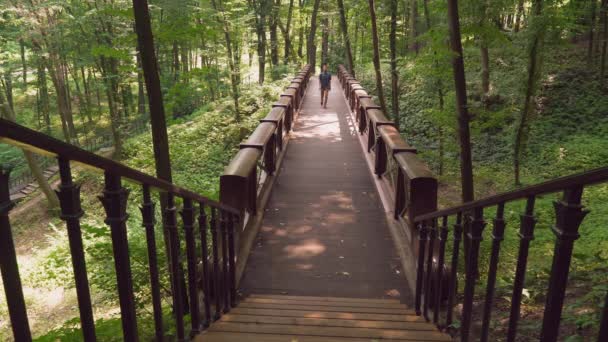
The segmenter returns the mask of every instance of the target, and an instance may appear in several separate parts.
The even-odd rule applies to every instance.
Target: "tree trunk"
[[[376,84],[377,92],[381,107],[383,112],[388,115],[386,104],[383,91],[382,79],[381,72],[380,55],[378,34],[376,20],[375,5],[374,0],[369,0],[369,10],[372,29],[373,53],[373,61],[375,70],[376,80]]]
[[[515,24],[513,30],[515,32],[519,32],[519,31],[521,27],[521,22],[524,10],[524,0],[519,0],[518,2],[516,15],[515,16]]]
[[[67,96],[65,84],[62,71],[57,69],[57,61],[55,55],[50,53],[47,65],[47,69],[51,77],[52,82],[54,86],[56,94],[57,107],[61,118],[63,131],[65,140],[67,143],[71,143],[75,134],[72,132],[73,122],[70,125],[68,122],[72,117],[67,101]]]
[[[279,11],[280,5],[280,0],[270,0],[272,4],[271,16],[269,24],[270,38],[271,60],[272,65],[276,67],[279,63],[278,42],[278,34],[277,30],[278,26]]]
[[[222,25],[225,39],[226,47],[227,58],[229,62],[229,66],[231,73],[232,94],[235,108],[234,109],[235,119],[237,122],[240,121],[239,97],[239,88],[240,76],[235,61],[236,58],[233,54],[232,45],[232,41],[228,25],[228,21],[225,15],[224,9],[217,6],[216,0],[212,0],[212,4],[214,8],[218,13],[217,21]]]
[[[456,102],[458,114],[458,129],[460,148],[461,189],[462,202],[468,202],[474,200],[473,168],[472,163],[469,121],[470,121],[467,104],[467,94],[463,54],[461,40],[458,6],[457,0],[448,0],[448,22],[450,41],[450,46],[453,54],[452,59],[453,72],[456,96]]]
[[[12,70],[9,68],[7,68],[3,76],[4,78],[3,84],[4,84],[5,95],[9,106],[14,112],[14,99],[13,95],[12,74]]]
[[[314,73],[316,68],[316,41],[315,43],[317,24],[317,16],[320,4],[320,0],[315,0],[312,13],[310,25],[310,29],[308,38],[307,43],[307,56],[308,56],[307,60],[308,64],[310,64],[312,72]]]
[[[411,9],[410,7],[411,12],[410,19],[410,36],[409,34],[410,42],[410,49],[414,51],[417,55],[419,50],[418,36],[418,32],[417,28],[418,24],[418,7],[417,0],[410,0]]]
[[[389,41],[390,45],[390,56],[391,78],[391,93],[393,121],[394,121],[398,131],[400,126],[399,89],[399,76],[397,68],[397,59],[396,52],[397,48],[396,43],[397,19],[398,4],[397,0],[391,0],[390,3],[391,17]]]
[[[531,116],[534,111],[534,98],[536,93],[541,72],[542,48],[544,37],[544,23],[533,34],[528,57],[528,74],[524,100],[524,105],[520,115],[519,122],[516,129],[516,134],[514,146],[514,181],[516,185],[521,185],[520,172],[520,167],[523,154],[525,150]],[[534,10],[535,20],[541,16],[543,3],[542,0],[534,0]]]
[[[588,43],[587,60],[590,66],[593,62],[594,35],[596,20],[596,16],[597,0],[591,0],[591,9],[589,26],[588,39]]]
[[[258,80],[259,84],[263,84],[265,79],[266,48],[266,34],[265,30],[266,22],[266,12],[267,8],[265,4],[269,0],[251,0],[250,5],[254,11],[255,22],[257,38],[258,69]]]
[[[322,29],[321,58],[321,64],[328,63],[329,40],[329,19],[327,16],[327,9],[325,5],[323,10],[324,14],[322,19],[321,20]],[[326,4],[326,2],[323,3]]]
[[[25,44],[22,38],[19,40],[20,46],[20,51],[22,66],[23,87],[24,90],[27,90],[27,66],[25,54]]]
[[[50,109],[49,107],[50,103],[47,84],[45,67],[42,62],[38,62],[37,80],[38,92],[39,96],[38,101],[38,106],[40,113],[44,120],[45,126],[45,131],[47,135],[51,135]]]
[[[288,64],[292,56],[292,45],[291,36],[290,31],[291,33],[291,27],[293,12],[293,8],[294,0],[290,0],[287,17],[287,21],[285,26],[284,35],[284,45],[285,43],[284,52],[284,64]]]
[[[298,43],[298,57],[301,59],[305,58],[304,57],[303,49],[304,43],[304,36],[305,38],[304,31],[305,24],[307,21],[304,17],[303,11],[305,2],[305,0],[299,0],[299,22]]]
[[[601,12],[603,24],[603,32],[601,56],[600,67],[600,85],[605,86],[606,57],[607,53],[608,37],[608,0],[602,0],[602,5]]]
[[[342,34],[345,44],[347,62],[347,66],[349,71],[354,78],[355,76],[354,63],[353,58],[350,40],[348,33],[348,28],[344,6],[343,0],[337,0],[338,4],[340,16],[340,23]]]

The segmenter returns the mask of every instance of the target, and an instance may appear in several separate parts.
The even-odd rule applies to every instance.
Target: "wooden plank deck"
[[[360,146],[354,124],[337,78],[333,77],[327,110],[320,106],[319,80],[313,76],[286,152],[284,162],[267,207],[261,229],[250,255],[240,286],[243,293],[370,298],[395,298],[409,304],[411,296],[406,290],[406,283],[388,228],[385,214]]]

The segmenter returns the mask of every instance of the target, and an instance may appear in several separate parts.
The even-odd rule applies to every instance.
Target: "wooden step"
[[[204,342],[322,342],[367,342],[384,340],[391,341],[451,341],[451,337],[439,331],[436,327],[417,315],[405,305],[394,299],[379,299],[264,295],[250,295],[217,322],[212,323],[208,330],[196,337],[195,341]]]
[[[450,341],[449,337],[437,331],[424,331],[377,329],[312,326],[287,325],[277,324],[236,323],[219,321],[213,324],[209,329],[210,332],[234,332],[239,333],[262,334],[294,335],[299,336],[314,336],[330,338],[335,337],[342,338],[393,339],[415,341]]]
[[[284,335],[276,334],[259,334],[243,333],[221,332],[212,332],[208,331],[197,336],[194,340],[196,342],[374,342],[377,340],[371,340],[368,338],[343,338],[333,337],[329,340],[327,337],[311,336]],[[389,340],[392,342],[411,342],[407,340]]]
[[[292,304],[278,304],[254,303],[246,301],[239,303],[238,307],[242,308],[263,309],[284,309],[308,311],[320,311],[337,312],[360,313],[390,314],[396,314],[413,313],[403,308],[370,308],[366,307],[338,306],[322,306],[318,305]]]
[[[321,311],[323,310],[315,311],[294,310],[289,308],[279,309],[266,309],[244,308],[239,306],[231,310],[231,313],[245,315],[270,316],[296,317],[309,318],[349,319],[358,320],[371,320],[394,321],[400,322],[404,321],[409,322],[426,322],[422,317],[411,314],[402,313],[398,314],[387,314],[365,313],[339,312]]]
[[[199,336],[193,341],[200,342],[270,342],[378,342],[381,340],[365,338],[345,338],[333,337],[328,340],[328,337],[312,336],[285,335],[267,334],[234,333],[219,332],[206,332]],[[390,342],[411,342],[412,340],[391,339]]]
[[[399,321],[366,320],[358,319],[342,319],[320,318],[293,317],[273,316],[265,316],[234,314],[229,314],[221,319],[222,322],[241,323],[274,324],[309,326],[334,327],[365,328],[403,330],[435,330],[432,326],[422,321],[415,322]]]
[[[392,303],[386,303],[354,302],[342,302],[304,299],[281,299],[259,298],[252,297],[244,300],[243,302],[250,303],[267,304],[290,305],[310,305],[319,306],[342,307],[376,308],[383,309],[401,309],[408,310],[405,305],[398,302]]]
[[[309,300],[314,301],[337,302],[344,302],[367,303],[400,303],[399,299],[384,299],[362,298],[336,297],[303,296],[280,295],[260,294],[251,294],[246,298],[264,298],[271,299],[294,300]]]

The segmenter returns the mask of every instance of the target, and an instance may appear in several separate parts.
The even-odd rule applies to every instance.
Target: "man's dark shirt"
[[[321,84],[321,88],[329,90],[331,87],[331,73],[327,72],[322,72],[319,77]]]

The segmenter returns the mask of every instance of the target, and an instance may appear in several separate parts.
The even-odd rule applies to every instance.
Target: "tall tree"
[[[237,61],[241,58],[238,53],[233,52],[233,41],[230,30],[229,22],[224,8],[221,2],[217,0],[212,0],[211,2],[213,7],[217,13],[217,19],[223,31],[225,42],[227,58],[231,75],[232,94],[234,106],[234,116],[236,121],[240,121],[240,109],[239,105],[240,91],[239,86],[240,74]]]
[[[390,49],[391,86],[392,117],[398,130],[399,129],[400,123],[399,92],[399,74],[397,68],[397,45],[396,36],[397,30],[398,0],[390,0],[390,4],[391,18],[389,39]]]
[[[460,152],[461,192],[462,202],[468,202],[474,200],[473,168],[471,152],[470,131],[469,123],[470,119],[467,104],[467,93],[463,54],[461,39],[458,6],[458,0],[448,0],[448,25],[449,29],[450,45],[452,52],[452,63],[456,97],[458,129]]]
[[[346,52],[347,62],[347,66],[349,71],[354,78],[355,74],[353,58],[350,39],[348,32],[348,28],[345,10],[344,5],[344,0],[337,0],[340,17],[340,23],[342,34],[344,40]]]
[[[419,50],[418,33],[418,0],[410,0],[410,7],[411,13],[410,18],[410,30],[409,34],[410,42],[410,49],[414,51],[417,55]]]
[[[320,0],[315,0],[314,2],[313,11],[311,16],[309,36],[307,42],[307,61],[310,65],[314,73],[316,66],[316,40],[317,18],[318,12],[320,4]]]
[[[600,68],[600,82],[603,87],[606,81],[605,79],[606,73],[606,60],[608,41],[608,0],[602,0],[601,10],[601,14],[603,25],[603,33],[601,53]]]
[[[528,71],[524,97],[523,107],[521,111],[516,129],[516,133],[514,147],[514,181],[516,185],[521,184],[520,174],[521,172],[520,167],[527,140],[529,127],[529,123],[534,112],[534,99],[536,94],[541,73],[542,57],[542,48],[544,40],[545,28],[545,24],[541,18],[542,14],[543,0],[534,0],[533,6],[534,20],[530,29],[532,30],[531,39],[528,51]]]
[[[376,21],[375,2],[374,0],[369,0],[369,9],[372,32],[373,52],[373,60],[376,78],[376,87],[378,96],[383,113],[388,113],[386,109],[386,104],[383,89],[383,85],[381,71],[379,42],[377,25]]]

